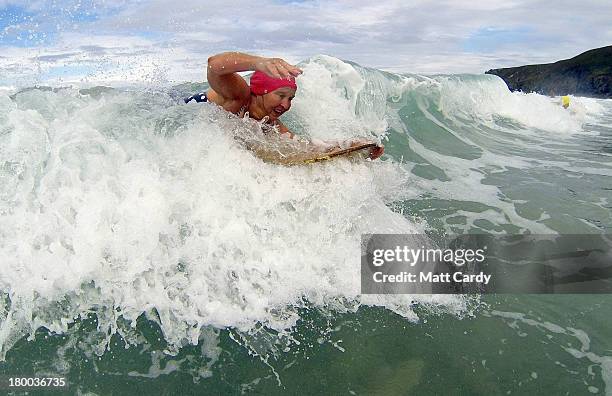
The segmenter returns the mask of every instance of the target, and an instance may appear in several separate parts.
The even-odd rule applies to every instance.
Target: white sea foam
[[[338,59],[329,56],[319,55],[300,65],[305,73],[298,78],[299,94],[295,98],[291,117],[294,123],[308,131],[311,136],[320,139],[343,139],[359,136],[383,137],[388,127],[388,116],[387,101],[398,97],[419,84],[415,79],[396,75],[384,74],[380,71],[353,66]]]
[[[493,122],[496,117],[502,117],[520,124],[533,133],[533,128],[556,134],[569,135],[582,132],[582,126],[585,121],[586,109],[580,98],[571,97],[571,106],[567,109],[562,108],[560,98],[552,98],[534,93],[510,92],[502,79],[496,76],[451,76],[438,78],[441,84],[440,89],[440,110],[449,117],[460,116],[476,119],[480,122]]]
[[[461,207],[461,201],[467,204],[478,203],[476,211],[471,213],[464,211],[467,216],[461,227],[445,224],[447,231],[458,228],[468,230],[477,223],[488,224],[487,231],[504,233],[516,227],[538,233],[572,232],[578,230],[598,232],[598,226],[590,221],[569,227],[561,226],[558,212],[553,219],[550,212],[546,213],[546,202],[532,204],[542,205],[539,214],[534,212],[525,218],[521,210],[531,184],[544,191],[543,185],[550,182],[542,173],[555,174],[560,178],[568,178],[577,172],[606,177],[612,169],[601,159],[607,155],[596,148],[602,144],[594,144],[591,150],[583,148],[577,139],[600,139],[601,127],[591,127],[589,123],[600,124],[605,121],[606,101],[572,97],[570,109],[564,109],[559,98],[551,98],[535,94],[511,93],[500,78],[493,76],[457,75],[453,76],[437,76],[428,80],[421,76],[414,76],[420,83],[409,86],[398,106],[391,106],[388,122],[394,129],[404,132],[408,138],[406,143],[417,156],[417,164],[407,164],[414,171],[419,165],[437,169],[427,177],[412,179],[410,183],[414,188],[408,191],[417,193],[410,199],[417,200],[424,197],[455,202]],[[584,151],[596,151],[593,156],[584,156]],[[543,197],[538,194],[531,197],[537,201]],[[525,178],[529,181],[523,185],[518,181]],[[492,183],[490,179],[500,179]]]
[[[113,332],[120,316],[131,321],[154,308],[166,340],[175,348],[188,343],[197,343],[201,326],[232,327],[247,331],[258,323],[277,330],[290,328],[299,318],[296,308],[306,304],[338,310],[354,310],[360,303],[383,306],[416,321],[411,304],[416,301],[439,304],[456,313],[465,307],[463,299],[455,296],[359,296],[360,235],[364,233],[422,233],[423,227],[390,210],[386,204],[401,196],[407,173],[391,162],[352,162],[341,160],[309,167],[283,167],[264,163],[234,141],[228,131],[245,131],[256,126],[250,122],[227,117],[212,105],[175,107],[166,96],[114,91],[95,99],[71,89],[51,92],[34,90],[18,94],[15,100],[1,99],[3,128],[7,131],[1,137],[0,271],[0,287],[10,300],[10,309],[0,312],[0,350],[4,353],[21,336],[43,326],[55,332],[65,332],[75,317],[91,311],[98,313],[100,328]]]
[[[12,86],[0,86],[0,95],[8,95],[12,94],[16,91],[16,87]]]
[[[444,173],[447,179],[429,179],[411,174],[414,163],[401,164],[391,160],[353,162],[341,160],[305,167],[284,167],[263,163],[231,137],[258,129],[257,123],[228,116],[211,105],[176,105],[167,95],[141,89],[105,91],[90,96],[72,88],[51,91],[33,90],[17,94],[14,99],[0,93],[0,288],[5,304],[0,304],[0,357],[22,336],[42,326],[56,332],[65,332],[76,316],[95,311],[104,334],[120,331],[119,316],[133,321],[143,313],[159,323],[171,350],[199,340],[201,327],[233,327],[244,331],[260,324],[277,331],[292,327],[299,319],[298,308],[307,306],[338,311],[356,310],[361,304],[385,307],[415,321],[414,302],[433,304],[453,313],[466,309],[465,299],[455,296],[392,296],[359,294],[360,236],[364,233],[417,233],[428,227],[389,209],[391,203],[426,198],[481,204],[477,212],[454,208],[453,216],[466,216],[466,229],[484,218],[494,224],[490,232],[506,232],[495,227],[503,223],[534,232],[551,232],[543,223],[556,213],[544,211],[531,220],[519,216],[516,206],[526,202],[523,196],[512,201],[498,186],[485,180],[487,176],[518,170],[526,173],[538,166],[561,167],[568,161],[531,155],[554,151],[546,146],[553,136],[569,137],[581,132],[585,116],[599,112],[598,103],[585,102],[585,111],[580,110],[581,97],[572,99],[578,111],[566,111],[554,99],[511,92],[493,77],[434,78],[388,75],[356,66],[322,55],[305,63],[298,96],[286,122],[302,135],[324,139],[342,139],[365,135],[383,139],[392,127],[405,135],[413,155]],[[429,142],[421,142],[411,136],[415,115],[423,116]],[[106,336],[95,349],[101,353],[111,335]],[[455,138],[457,147],[448,147],[446,140]]]

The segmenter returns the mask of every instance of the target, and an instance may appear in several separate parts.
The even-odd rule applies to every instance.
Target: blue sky
[[[30,1],[0,0],[0,84],[11,82],[17,85],[56,80],[60,82],[73,81],[135,80],[168,81],[201,80],[207,56],[228,50],[283,57],[295,63],[317,54],[325,54],[386,70],[419,73],[481,73],[490,68],[548,62],[570,57],[589,49],[612,44],[612,2],[528,1],[516,0],[477,2],[460,0],[407,2],[398,0],[380,0],[374,3],[355,0],[316,1],[242,0],[183,2],[172,0],[70,0]]]
[[[23,1],[4,1],[5,5],[0,10],[0,44],[4,46],[32,47],[52,45],[58,32],[69,29],[75,24],[84,24],[98,20],[100,16],[97,9],[92,1],[69,2],[65,1],[56,1],[42,2],[41,6]]]
[[[516,45],[523,45],[535,36],[537,36],[537,32],[528,26],[519,26],[503,28],[502,27],[488,26],[478,29],[465,39],[463,43],[463,50],[474,53],[493,53],[501,48],[507,48]]]

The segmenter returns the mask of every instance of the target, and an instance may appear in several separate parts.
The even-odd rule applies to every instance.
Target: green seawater
[[[99,357],[88,349],[96,323],[95,317],[76,323],[67,336],[38,331],[34,341],[22,340],[14,346],[1,366],[3,375],[39,375],[61,373],[69,380],[68,393],[127,394],[142,392],[149,394],[361,394],[399,395],[412,394],[464,394],[487,395],[560,393],[575,394],[604,394],[611,364],[609,331],[612,321],[607,313],[612,307],[612,300],[600,296],[582,295],[527,296],[485,296],[471,314],[460,317],[423,311],[420,323],[412,323],[383,309],[363,308],[356,312],[329,316],[315,310],[303,312],[301,321],[292,334],[294,345],[284,351],[283,337],[263,332],[251,338],[231,330],[211,330],[212,337],[195,346],[183,347],[175,357],[164,353],[163,335],[153,322],[140,320],[136,328],[144,337],[142,345],[127,347],[120,337],[113,336],[108,350]],[[211,350],[220,351],[211,368]],[[29,394],[55,394],[43,391]]]
[[[612,394],[612,297],[598,294],[464,296],[449,300],[419,298],[365,303],[352,292],[350,278],[360,270],[352,258],[361,233],[376,227],[409,233],[416,223],[433,235],[476,233],[505,234],[610,234],[612,220],[612,102],[576,97],[566,112],[554,98],[511,92],[494,76],[433,76],[396,75],[342,63],[356,74],[345,78],[322,60],[306,66],[304,78],[335,81],[326,91],[305,92],[285,122],[303,136],[325,133],[309,127],[306,120],[328,112],[330,117],[318,120],[340,139],[349,127],[384,139],[386,154],[379,163],[330,162],[307,169],[279,169],[260,164],[227,141],[203,142],[202,132],[215,136],[217,124],[239,129],[241,124],[221,119],[207,108],[176,103],[194,84],[156,95],[105,88],[79,90],[32,90],[0,98],[0,227],[0,377],[64,377],[69,385],[64,389],[1,389],[6,394],[186,395],[231,394],[459,395]],[[326,111],[312,109],[316,97],[326,105]],[[372,180],[383,177],[390,190]],[[365,85],[354,88],[355,78],[361,78]]]

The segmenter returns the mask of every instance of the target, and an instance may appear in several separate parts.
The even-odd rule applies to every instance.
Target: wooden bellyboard
[[[319,149],[313,148],[309,145],[304,145],[301,147],[296,147],[292,150],[270,149],[257,144],[257,147],[249,147],[258,157],[267,162],[285,165],[297,165],[310,164],[359,153],[367,153],[371,148],[376,147],[375,143],[368,142],[356,144],[346,148],[338,147],[326,151]]]

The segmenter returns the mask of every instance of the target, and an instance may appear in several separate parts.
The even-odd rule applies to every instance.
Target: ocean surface
[[[567,110],[558,98],[510,92],[501,79],[490,75],[438,75],[394,74],[319,55],[303,62],[298,94],[283,121],[305,139],[373,138],[385,144],[385,156],[375,161],[341,159],[309,166],[286,167],[263,162],[234,137],[258,131],[258,122],[229,116],[211,104],[183,103],[182,98],[206,88],[206,84],[192,83],[170,86],[0,88],[0,376],[65,377],[69,385],[55,394],[344,394],[348,395],[451,394],[500,395],[565,394],[612,394],[612,298],[608,295],[360,295],[360,237],[364,233],[493,234],[610,234],[612,229],[612,101],[573,97]]]

